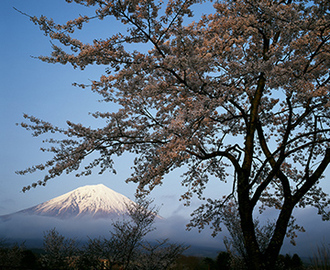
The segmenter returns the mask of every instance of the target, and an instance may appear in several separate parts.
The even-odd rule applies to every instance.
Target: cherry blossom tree
[[[74,257],[77,253],[78,249],[76,239],[66,238],[57,231],[56,228],[51,229],[51,230],[44,232],[44,238],[43,245],[45,254],[41,255],[41,265],[47,269],[74,269],[72,265],[74,260]]]
[[[292,213],[295,207],[314,206],[326,221],[330,218],[326,208],[330,201],[319,185],[330,161],[330,2],[326,0],[234,0],[214,1],[214,10],[205,9],[205,15],[192,20],[194,8],[201,9],[211,1],[199,0],[171,0],[165,1],[139,0],[65,0],[95,9],[95,15],[78,17],[63,24],[58,24],[44,16],[30,18],[52,41],[53,50],[50,56],[39,57],[43,62],[68,64],[81,69],[93,64],[105,66],[105,73],[89,85],[75,84],[100,94],[104,102],[115,103],[119,106],[118,112],[95,112],[92,116],[104,120],[104,126],[93,128],[68,121],[66,128],[60,128],[33,116],[25,115],[27,121],[21,125],[37,136],[46,133],[59,133],[64,139],[49,139],[50,147],[42,149],[54,153],[53,159],[19,172],[23,174],[45,169],[45,178],[23,189],[25,191],[59,176],[64,172],[69,173],[76,171],[78,176],[89,174],[98,167],[101,173],[114,170],[113,157],[128,152],[136,154],[132,175],[127,181],[137,183],[139,192],[147,193],[162,183],[166,174],[179,167],[187,168],[181,181],[188,189],[181,197],[189,202],[194,193],[201,199],[208,182],[216,179],[232,185],[232,192],[226,196],[209,200],[193,213],[191,224],[200,228],[212,223],[216,231],[223,220],[222,209],[228,202],[236,201],[248,260],[248,269],[272,269],[286,234],[296,227],[292,221]],[[96,39],[87,44],[75,38],[76,31],[84,29],[84,25],[92,20],[102,20],[106,25],[108,16],[114,18],[128,28],[126,33],[117,32],[105,39]],[[272,236],[265,249],[261,250],[257,240],[253,214],[266,208],[275,208],[279,211]],[[99,154],[87,167],[81,164],[90,153]],[[230,169],[234,170],[234,176],[229,176]]]

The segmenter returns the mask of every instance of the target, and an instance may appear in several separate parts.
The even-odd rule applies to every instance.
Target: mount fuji
[[[0,216],[3,219],[7,219],[14,215],[23,214],[32,215],[53,217],[61,219],[68,219],[84,217],[99,218],[110,218],[112,219],[127,214],[127,205],[135,204],[130,199],[121,194],[116,192],[100,183],[99,185],[89,185],[78,188],[65,194],[30,208],[25,209],[15,213],[3,216]]]
[[[22,243],[30,248],[42,248],[45,234],[52,229],[56,229],[60,235],[71,239],[75,239],[81,244],[85,244],[91,239],[102,237],[108,238],[114,223],[126,220],[128,212],[127,205],[136,204],[132,200],[121,194],[114,191],[100,183],[99,185],[89,185],[78,188],[72,191],[37,205],[20,211],[5,215],[0,216],[0,239],[4,239],[10,243]],[[188,221],[177,216],[166,219],[155,213],[156,217],[154,227],[158,229],[149,234],[147,240],[150,241],[156,241],[156,239],[163,239],[172,238],[176,241],[185,242],[189,239],[193,242],[188,244],[194,244],[196,253],[200,254],[201,249],[198,241],[207,242],[207,246],[209,240],[204,240],[211,237],[210,234],[192,234],[185,230]],[[212,256],[215,254],[212,248]],[[217,240],[215,245],[218,246]],[[212,237],[211,241],[215,241]]]

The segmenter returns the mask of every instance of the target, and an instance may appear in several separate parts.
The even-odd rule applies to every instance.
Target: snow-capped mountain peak
[[[127,213],[127,205],[133,203],[131,200],[124,196],[101,184],[97,185],[89,185],[78,188],[70,192],[30,208],[21,211],[18,213],[24,213],[36,215],[51,216],[61,218],[83,217],[87,216],[95,218],[112,218],[123,215]]]

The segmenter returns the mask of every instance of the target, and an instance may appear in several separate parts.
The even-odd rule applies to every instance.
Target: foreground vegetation
[[[222,251],[218,255],[215,259],[205,257],[187,256],[182,254],[182,246],[173,245],[167,243],[159,250],[159,245],[149,246],[149,250],[144,248],[140,249],[131,257],[131,261],[125,266],[121,260],[115,262],[108,258],[113,258],[114,253],[106,255],[107,249],[99,250],[99,239],[90,240],[88,244],[79,248],[72,239],[67,239],[62,236],[55,230],[51,230],[45,233],[44,249],[40,250],[29,250],[22,244],[7,245],[3,240],[0,244],[0,269],[6,270],[15,269],[47,270],[51,269],[66,270],[72,270],[125,269],[148,270],[154,269],[159,270],[165,269],[172,270],[244,270],[246,267],[242,258],[231,253]],[[309,264],[304,264],[297,254],[291,256],[288,254],[279,256],[277,262],[277,269],[282,270],[326,270],[330,269],[329,247],[322,245],[310,260]],[[118,252],[123,252],[126,247],[122,247]],[[48,246],[51,242],[52,246]]]

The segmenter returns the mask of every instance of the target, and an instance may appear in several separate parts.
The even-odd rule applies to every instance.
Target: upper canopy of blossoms
[[[70,122],[65,130],[31,116],[24,116],[33,122],[22,126],[33,131],[35,136],[48,132],[57,132],[67,136],[62,140],[47,140],[55,145],[46,150],[54,153],[54,159],[20,172],[24,173],[48,169],[45,178],[32,185],[43,184],[64,172],[78,171],[77,175],[91,174],[93,168],[99,166],[101,173],[108,169],[114,170],[112,157],[128,151],[136,154],[131,181],[136,182],[141,192],[147,192],[162,183],[164,175],[176,168],[186,165],[187,169],[182,182],[189,188],[182,198],[189,199],[195,192],[202,198],[206,183],[213,177],[227,182],[229,176],[226,167],[234,167],[233,193],[215,203],[220,206],[239,191],[247,192],[253,206],[259,202],[266,206],[282,207],[285,200],[290,200],[303,206],[313,203],[326,218],[330,217],[323,209],[329,202],[316,186],[330,161],[330,6],[329,1],[316,0],[311,2],[301,1],[254,0],[248,1],[215,1],[213,10],[196,21],[188,23],[186,18],[193,15],[193,10],[198,3],[202,8],[206,1],[170,0],[166,2],[146,0],[108,0],[104,1],[66,0],[95,8],[95,17],[81,16],[62,25],[56,24],[45,17],[30,17],[54,42],[51,56],[40,56],[41,60],[52,63],[72,64],[76,68],[84,69],[88,65],[94,64],[105,65],[106,71],[98,81],[93,81],[90,87],[108,102],[115,102],[121,106],[117,112],[95,112],[94,117],[106,119],[104,127],[94,129]],[[83,30],[83,25],[93,19],[104,19],[112,16],[128,27],[126,33],[115,33],[108,38],[86,43],[73,38],[75,30]],[[80,171],[81,163],[91,152],[99,152],[99,156]],[[150,51],[138,50],[140,44],[149,43]],[[136,44],[136,50],[128,50],[126,44]]]

